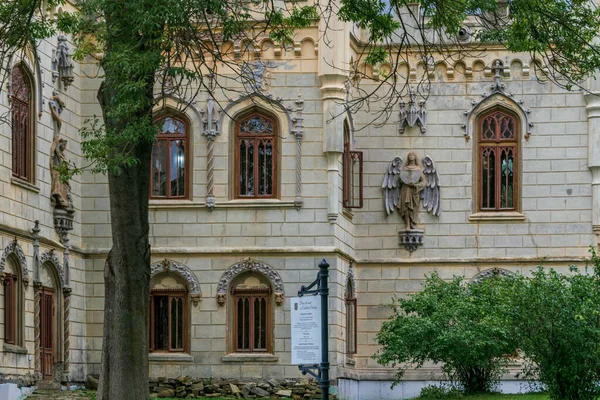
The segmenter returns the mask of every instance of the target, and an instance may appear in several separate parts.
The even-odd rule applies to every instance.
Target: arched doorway
[[[40,268],[40,277],[39,304],[37,305],[39,312],[39,353],[40,371],[43,380],[55,380],[55,375],[63,361],[62,354],[62,283],[56,267],[51,261],[45,261]]]

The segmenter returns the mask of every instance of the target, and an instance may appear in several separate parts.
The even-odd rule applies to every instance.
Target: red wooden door
[[[43,379],[52,380],[54,372],[53,345],[53,318],[55,310],[54,303],[54,292],[52,289],[44,288],[41,293],[40,302],[40,344],[42,371]]]

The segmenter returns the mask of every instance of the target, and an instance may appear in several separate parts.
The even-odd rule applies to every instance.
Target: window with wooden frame
[[[164,289],[166,290],[152,290],[150,300],[150,350],[156,352],[183,352],[187,351],[187,334],[188,330],[187,305],[187,295],[185,291]]]
[[[346,121],[344,124],[344,151],[342,157],[342,168],[343,206],[346,208],[363,208],[363,152],[352,150],[350,130]]]
[[[150,198],[155,199],[178,199],[187,198],[189,190],[188,187],[189,175],[188,166],[189,162],[188,149],[188,125],[183,119],[172,116],[167,116],[159,119],[155,122],[159,131],[153,146],[151,164],[151,179]]]
[[[18,308],[17,299],[17,276],[12,274],[5,274],[4,281],[4,341],[8,344],[17,344],[17,312]]]
[[[232,348],[234,352],[269,353],[272,351],[271,340],[271,318],[272,313],[271,306],[271,293],[270,286],[264,283],[254,275],[250,275],[243,281],[238,280],[232,287],[233,333],[233,344]]]
[[[31,80],[29,76],[22,65],[17,65],[12,69],[11,84],[11,110],[12,132],[12,173],[13,177],[32,183],[33,181],[33,128],[34,122],[32,104],[31,98],[33,94]]]
[[[478,126],[478,183],[479,211],[485,212],[504,211],[518,211],[519,198],[518,181],[519,166],[518,161],[519,130],[518,119],[511,114],[497,109],[486,114],[479,119]]]
[[[357,305],[353,281],[350,278],[347,283],[345,302],[346,308],[346,351],[347,355],[354,355],[357,351]]]
[[[275,120],[259,113],[253,113],[240,119],[235,128],[235,198],[277,198],[277,144],[278,128]]]

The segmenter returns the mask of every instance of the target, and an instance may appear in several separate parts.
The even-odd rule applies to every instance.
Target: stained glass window
[[[236,198],[272,198],[276,196],[276,165],[277,161],[276,152],[276,124],[271,120],[259,114],[253,114],[244,118],[238,123],[236,131],[236,183]]]
[[[159,129],[159,133],[153,146],[151,166],[151,198],[185,198],[188,194],[187,188],[188,184],[187,167],[187,125],[183,120],[170,116],[157,120],[157,126]]]

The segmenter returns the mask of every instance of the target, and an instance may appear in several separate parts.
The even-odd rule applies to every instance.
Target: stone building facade
[[[409,384],[389,390],[394,371],[380,366],[370,357],[378,349],[373,339],[390,312],[387,306],[394,296],[404,296],[419,290],[425,275],[435,270],[445,279],[457,274],[470,278],[495,268],[526,273],[540,264],[560,269],[583,263],[600,227],[600,88],[589,83],[589,93],[563,90],[537,80],[535,59],[492,47],[479,58],[424,67],[416,62],[399,69],[416,85],[423,73],[431,78],[425,118],[414,101],[418,118],[403,125],[399,104],[383,127],[371,125],[372,116],[364,110],[345,113],[348,75],[332,66],[358,58],[361,36],[338,21],[339,29],[331,29],[332,47],[319,43],[319,25],[299,31],[293,50],[279,48],[267,39],[257,44],[249,64],[265,83],[266,97],[236,94],[204,92],[194,101],[167,96],[155,112],[162,128],[153,162],[150,212],[152,255],[151,376],[232,378],[299,377],[298,367],[291,364],[290,302],[302,285],[313,281],[322,258],[330,264],[329,340],[331,375],[344,398],[395,398],[413,393],[437,371],[434,366],[406,374]],[[19,97],[14,85],[0,89],[0,115],[12,115],[16,103],[22,105],[20,132],[4,121],[0,127],[0,219],[2,290],[0,301],[0,380],[32,382],[41,379],[80,382],[99,372],[103,322],[103,263],[111,244],[107,178],[85,172],[70,181],[71,221],[55,202],[52,169],[56,136],[67,140],[66,159],[82,167],[79,130],[87,120],[101,114],[95,95],[100,83],[97,65],[91,60],[74,62],[56,55],[72,45],[56,36],[10,60],[11,79],[23,78],[28,95]],[[393,207],[387,216],[382,185],[391,162],[400,156],[404,165],[413,150],[420,166],[427,155],[434,163],[439,184],[439,216],[418,205],[419,225],[405,232],[405,221]],[[363,85],[375,85],[390,66],[364,66]],[[232,43],[232,59],[241,44]],[[177,111],[181,102],[189,105],[184,112]]]

